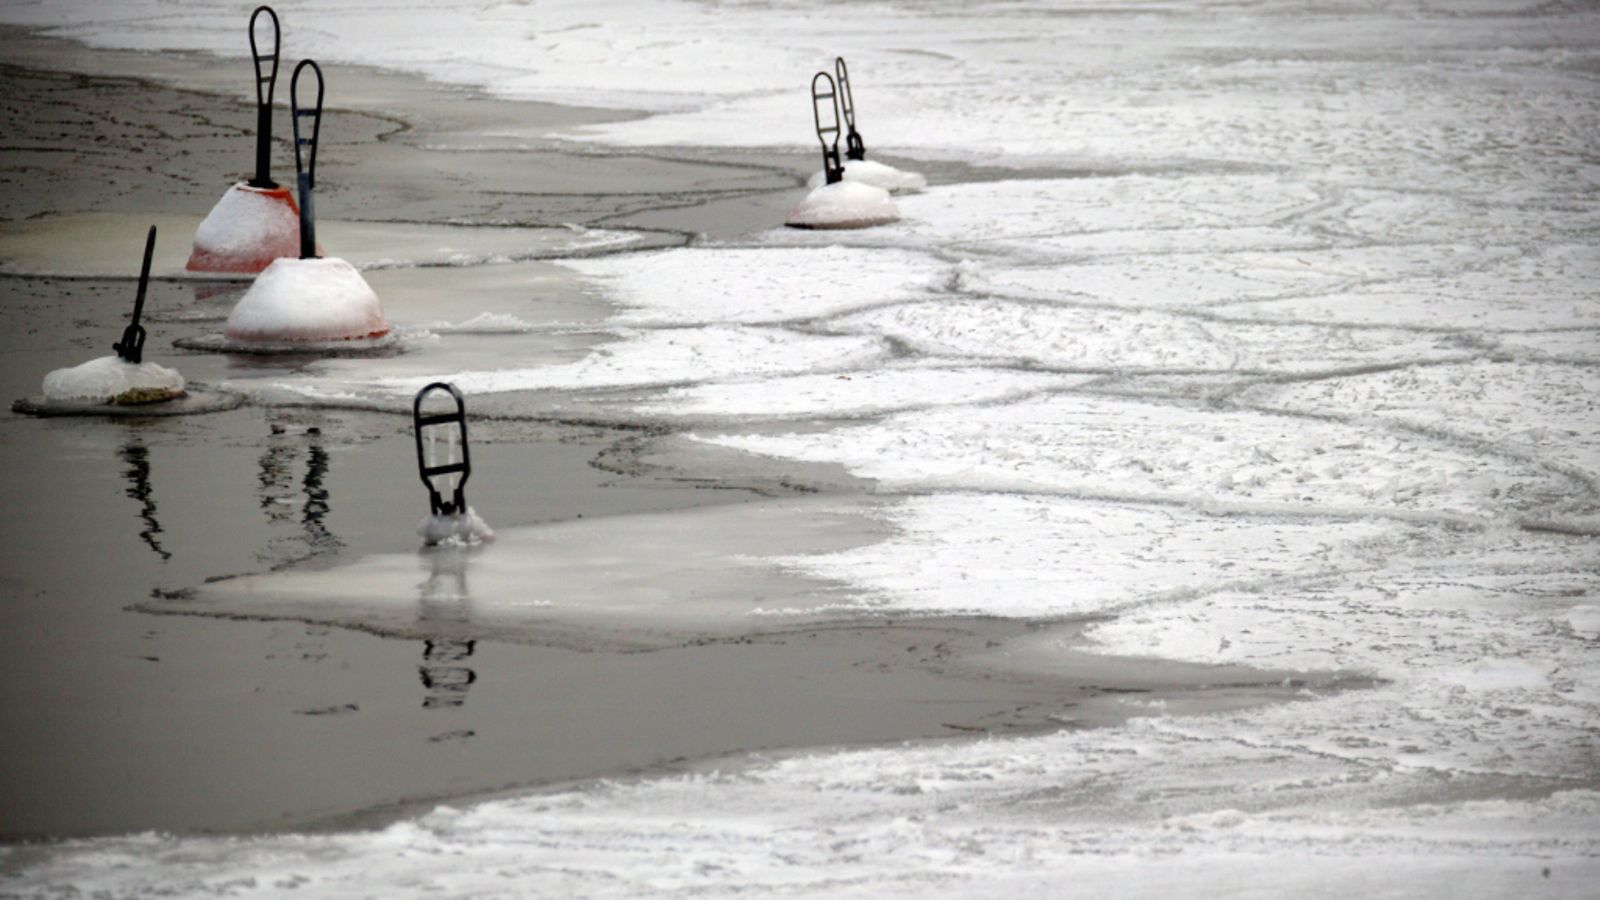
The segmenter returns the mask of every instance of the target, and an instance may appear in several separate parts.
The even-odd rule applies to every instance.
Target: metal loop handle
[[[257,97],[258,106],[271,106],[279,63],[279,54],[281,43],[281,33],[278,17],[271,7],[263,5],[257,8],[252,14],[249,27],[250,46],[255,65]],[[264,12],[271,19],[272,31],[272,47],[270,53],[261,53],[257,39],[257,21]],[[263,60],[270,60],[271,66],[267,74],[263,74]]]
[[[324,82],[320,67],[315,61],[307,59],[297,65],[291,78],[291,106],[300,210],[300,259],[316,258],[315,221],[313,203],[316,158],[324,96]],[[302,108],[298,92],[299,78],[308,65],[316,76],[316,96],[314,108]],[[309,138],[302,136],[301,119],[308,117],[312,120]]]
[[[269,7],[264,5],[257,8],[252,14],[249,27],[250,45],[255,68],[258,121],[256,152],[256,176],[249,182],[250,186],[267,189],[276,188],[276,183],[270,178],[270,151],[272,124],[272,103],[279,63],[279,53],[281,45],[279,23],[276,13]],[[270,53],[262,54],[257,39],[257,23],[263,12],[270,18],[272,29],[272,47]],[[270,61],[270,69],[264,74],[263,61]]]
[[[816,132],[822,148],[826,184],[833,184],[843,179],[843,169],[839,158],[838,141],[840,130],[840,117],[834,80],[825,72],[818,72],[813,79],[811,89]],[[825,125],[824,111],[828,113]],[[831,145],[828,136],[831,132],[832,136]]]
[[[125,328],[120,341],[113,344],[113,348],[121,359],[132,364],[142,363],[142,349],[146,337],[146,333],[140,322],[148,285],[157,231],[156,226],[152,225],[148,232],[133,313],[129,325]]]
[[[419,475],[429,492],[430,508],[434,515],[448,515],[464,513],[467,509],[464,492],[464,486],[471,474],[470,453],[468,446],[464,398],[457,388],[446,382],[433,382],[421,389],[415,397],[413,406],[414,434]],[[425,427],[452,424],[459,428],[461,455],[461,462],[430,466],[425,453],[423,431]],[[454,399],[456,408],[454,412],[423,415],[423,401],[431,394],[438,391],[445,391]],[[430,479],[435,476],[460,473],[460,479],[456,482],[450,501],[444,500]]]
[[[845,61],[842,57],[836,57],[835,68],[837,76],[840,105],[848,132],[846,139],[847,149],[847,158],[858,161],[864,160],[866,150],[864,142],[856,127],[855,109],[852,90]]]

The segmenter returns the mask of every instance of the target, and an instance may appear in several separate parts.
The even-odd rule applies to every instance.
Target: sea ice
[[[130,363],[115,355],[97,358],[74,367],[54,370],[46,375],[43,382],[43,392],[47,401],[58,402],[104,404],[140,404],[169,400],[184,396],[186,380],[176,371],[151,362]]]
[[[229,340],[248,342],[311,342],[361,339],[383,336],[391,330],[384,318],[379,299],[353,266],[339,258],[278,259],[259,275],[228,317],[225,334]]]
[[[860,182],[846,180],[816,188],[788,213],[785,224],[791,227],[806,229],[857,229],[890,223],[899,219],[899,212],[888,191]]]
[[[572,260],[562,264],[594,279],[603,296],[624,307],[613,319],[624,324],[769,323],[803,320],[857,308],[924,296],[948,277],[949,266],[926,253],[831,246],[818,248],[691,247],[630,256]]]

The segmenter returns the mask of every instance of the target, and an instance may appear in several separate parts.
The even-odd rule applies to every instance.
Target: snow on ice
[[[66,892],[518,893],[1101,894],[1158,896],[1416,894],[1573,896],[1600,884],[1600,698],[1595,377],[1600,342],[1596,61],[1600,12],[1577,5],[1498,2],[1170,4],[1130,13],[1102,7],[873,5],[817,3],[707,4],[662,0],[573,0],[428,8],[409,0],[335,0],[298,11],[297,54],[405,69],[510,96],[653,112],[563,135],[610,146],[814,147],[803,88],[820,63],[848,56],[875,143],[957,175],[894,201],[902,218],[870,229],[817,233],[776,227],[747,241],[564,263],[610,305],[585,345],[550,343],[534,307],[496,336],[518,352],[452,356],[449,346],[506,323],[450,300],[404,324],[463,323],[401,358],[328,363],[280,382],[302,400],[408,393],[441,377],[469,392],[539,391],[556,405],[603,392],[617,414],[690,428],[701,447],[758,453],[778,466],[827,463],[872,481],[883,540],[844,547],[746,547],[742,563],[716,562],[719,578],[759,566],[826,584],[839,615],[976,614],[1087,621],[1076,650],[1348,675],[1350,686],[1292,702],[1179,717],[1131,696],[1125,725],[1052,734],[723,761],[719,770],[585,785],[438,810],[372,832],[220,838],[142,836],[74,842],[31,857],[6,889]],[[0,9],[0,19],[105,46],[238,53],[238,8],[218,2],[47,0]],[[506,547],[591,540],[588,522],[508,529],[472,563],[514,585],[532,563],[495,558]],[[612,579],[626,609],[644,602],[615,560],[547,558],[559,578]],[[416,585],[416,560],[393,558],[317,576]],[[646,518],[630,523],[645,577],[683,576],[644,565],[666,529]],[[748,540],[747,520],[706,515],[690,537]],[[410,596],[401,612],[341,604],[344,625],[415,615]],[[512,605],[494,611],[505,628],[549,611]],[[1048,658],[1058,635],[996,653]],[[784,617],[815,594],[774,598],[762,611]],[[714,609],[718,616],[751,615],[748,592]],[[301,585],[287,574],[262,576],[262,588]]]

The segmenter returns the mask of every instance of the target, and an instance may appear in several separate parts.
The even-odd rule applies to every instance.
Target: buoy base
[[[254,274],[263,270],[278,258],[299,256],[299,208],[293,193],[285,187],[262,188],[239,182],[228,190],[197,229],[193,250],[186,266],[188,271]]]
[[[96,403],[75,401],[55,401],[39,396],[16,400],[11,407],[14,412],[40,417],[91,416],[110,417],[160,417],[192,415],[224,411],[239,407],[245,401],[241,395],[206,391],[189,391],[179,397],[151,403],[131,404]]]
[[[394,355],[402,348],[399,336],[392,331],[379,336],[327,341],[254,341],[233,339],[224,334],[212,334],[175,339],[173,343],[176,348],[205,352],[273,356],[296,355],[311,355],[329,357],[365,357]]]

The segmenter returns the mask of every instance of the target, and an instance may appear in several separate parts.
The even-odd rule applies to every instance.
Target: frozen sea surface
[[[531,290],[503,280],[476,303],[415,292],[389,313],[409,339],[402,355],[232,380],[230,386],[272,401],[400,404],[422,382],[445,376],[474,394],[502,393],[512,415],[593,415],[666,427],[705,451],[754,453],[780,467],[831,466],[871,482],[884,539],[841,548],[756,548],[719,568],[775,567],[824,581],[839,616],[969,613],[1047,621],[1094,617],[1072,649],[1282,669],[1357,673],[1375,685],[1264,708],[1183,717],[1131,694],[1129,724],[1027,737],[730,761],[697,774],[585,785],[432,812],[374,832],[196,840],[151,835],[73,843],[21,866],[7,889],[236,894],[793,893],[811,895],[1090,893],[1151,896],[1416,894],[1576,896],[1600,882],[1600,567],[1594,364],[1600,360],[1599,11],[1582,5],[1505,2],[1056,4],[822,4],[810,3],[554,2],[423,7],[411,0],[281,4],[293,54],[395,67],[516,97],[646,110],[654,115],[576,130],[564,138],[609,146],[780,146],[813,151],[804,85],[838,53],[849,58],[863,132],[874,152],[984,164],[996,180],[938,185],[898,200],[901,222],[849,234],[784,231],[538,269],[558,310],[520,309]],[[239,53],[239,10],[221,2],[47,0],[0,9],[0,18],[102,46]],[[808,614],[805,597],[711,605],[728,617]],[[392,557],[318,576],[344,586],[363,571],[399,584],[420,574]],[[1050,656],[1051,635],[996,649],[990,665]],[[515,618],[514,576],[483,587],[487,609]],[[520,545],[571,539],[574,525],[514,535]],[[339,612],[355,626],[387,614],[354,603]],[[266,594],[300,585],[289,572],[253,583]],[[593,580],[601,560],[563,561]]]

